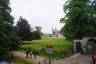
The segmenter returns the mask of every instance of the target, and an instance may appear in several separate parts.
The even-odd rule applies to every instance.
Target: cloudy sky
[[[61,17],[64,17],[63,6],[66,0],[11,0],[11,5],[10,5],[12,9],[12,13],[11,13],[15,18],[14,22],[15,20],[15,24],[16,22],[19,18],[21,16],[24,18],[26,18],[31,26],[32,27],[39,26],[43,27],[42,28],[43,33],[51,33],[52,27],[55,28],[55,27],[59,30],[62,28],[63,24],[61,24],[59,20],[60,20]]]

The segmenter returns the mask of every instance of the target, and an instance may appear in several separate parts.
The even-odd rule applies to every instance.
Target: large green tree
[[[3,49],[3,50],[16,49],[18,48],[19,40],[17,36],[16,37],[16,32],[15,32],[13,24],[14,22],[13,21],[13,17],[10,15],[11,9],[9,6],[10,2],[9,4],[9,0],[0,0],[0,50]],[[15,36],[15,37],[14,38],[14,36]]]
[[[94,9],[95,7],[92,2],[93,1],[87,0],[69,0],[65,3],[64,8],[64,10],[65,14],[66,14],[64,18],[61,18],[61,22],[65,24],[61,31],[61,32],[66,38],[71,40],[77,38],[81,38],[86,34],[93,34],[94,33],[95,35],[96,31],[96,26],[95,28],[96,24],[96,21],[94,19],[95,19],[96,19],[96,17],[95,17],[94,16],[93,10],[95,13],[96,11]],[[93,16],[94,18],[93,20]]]
[[[96,30],[96,0],[93,0],[91,4],[91,11],[92,9],[90,16],[92,17],[90,19],[91,23],[94,27]]]

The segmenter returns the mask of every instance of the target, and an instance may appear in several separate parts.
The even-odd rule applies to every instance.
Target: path
[[[52,64],[90,64],[91,62],[91,60],[90,56],[80,55],[82,54],[78,53],[68,58],[66,58],[62,60],[57,60],[59,61],[55,60]]]
[[[75,54],[74,55],[69,57],[70,58],[66,58],[61,60],[55,60],[51,63],[54,64],[90,64],[91,58],[90,60],[90,56],[82,55],[79,53]],[[44,60],[46,58],[40,57],[42,56],[37,56],[37,58],[35,59],[29,59],[31,58],[27,59],[25,54],[20,52],[14,52],[14,56],[16,56],[24,59],[33,63],[34,64],[39,64],[39,62],[43,62],[43,63],[40,64],[44,64]],[[48,64],[48,61],[47,62]]]
[[[26,58],[26,54],[25,54],[21,52],[13,52],[14,56],[19,57],[28,61],[34,63],[32,64],[36,64],[40,62],[43,62],[44,58],[40,56],[37,56],[36,59],[32,58]],[[33,57],[33,56],[32,55],[32,57]]]

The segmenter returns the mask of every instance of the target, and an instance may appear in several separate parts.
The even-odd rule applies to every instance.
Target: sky
[[[18,21],[20,17],[21,16],[27,20],[28,20],[28,22],[33,29],[35,26],[41,26],[42,28],[42,32],[45,33],[52,33],[52,27],[55,29],[56,26],[57,30],[60,30],[63,26],[64,25],[60,23],[60,18],[64,17],[63,6],[66,1],[67,0],[10,0],[11,3],[10,6],[12,10],[11,14],[15,19],[14,20],[16,25],[16,21]]]

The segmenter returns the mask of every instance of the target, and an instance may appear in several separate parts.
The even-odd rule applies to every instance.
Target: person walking
[[[30,57],[29,56],[29,52],[30,52],[28,48],[27,47],[26,54],[26,58]]]
[[[32,54],[33,54],[31,50],[30,52],[30,58],[32,58]]]
[[[35,59],[36,59],[36,55],[37,53],[35,49],[34,48],[33,54]]]

